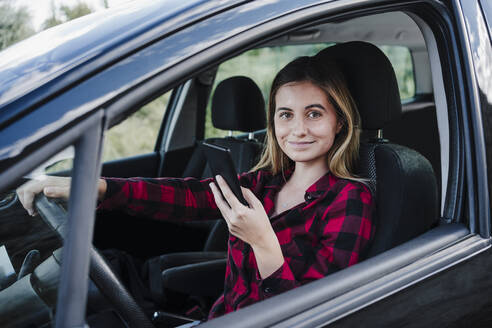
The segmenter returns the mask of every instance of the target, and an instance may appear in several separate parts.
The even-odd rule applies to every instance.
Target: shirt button
[[[271,293],[273,291],[271,287],[265,287],[264,290],[265,293]]]
[[[312,198],[312,195],[308,194],[307,196],[306,194],[306,199],[309,200],[313,199]]]

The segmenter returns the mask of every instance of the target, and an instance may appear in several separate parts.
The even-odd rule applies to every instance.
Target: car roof
[[[24,110],[40,102],[46,97],[55,93],[113,62],[161,36],[169,34],[178,29],[217,11],[244,1],[236,0],[229,1],[219,0],[139,0],[120,6],[100,11],[51,28],[8,48],[0,53],[0,127],[18,115]]]
[[[379,45],[394,45],[403,46],[415,51],[419,51],[426,50],[425,41],[421,32],[418,26],[413,19],[403,12],[397,11],[389,12],[353,18],[345,20],[334,21],[295,31],[268,42],[267,46],[304,44],[305,43],[335,43],[361,40],[373,43]]]

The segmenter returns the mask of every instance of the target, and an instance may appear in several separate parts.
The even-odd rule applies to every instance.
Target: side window
[[[119,124],[114,126],[106,132],[104,140],[102,160],[104,162],[118,159],[133,156],[149,153],[154,151],[157,138],[164,114],[170,97],[171,91],[170,91],[148,103]]]
[[[249,77],[258,85],[262,92],[266,102],[268,101],[269,90],[276,73],[285,65],[296,57],[315,54],[322,49],[330,45],[325,43],[318,44],[290,46],[268,47],[250,50],[221,64],[218,69],[212,93],[220,82],[230,77],[240,75]],[[227,131],[217,129],[213,127],[211,119],[211,98],[207,107],[205,131],[205,138],[218,137],[222,137],[227,135]]]
[[[411,54],[409,49],[403,46],[390,46],[384,45],[379,47],[386,55],[389,59],[395,71],[401,98],[403,100],[411,98],[415,96],[415,84],[413,64]]]

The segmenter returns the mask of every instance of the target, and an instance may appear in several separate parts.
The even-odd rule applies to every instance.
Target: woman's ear
[[[338,120],[336,128],[336,134],[338,134],[341,130],[343,126],[343,124],[341,120]]]

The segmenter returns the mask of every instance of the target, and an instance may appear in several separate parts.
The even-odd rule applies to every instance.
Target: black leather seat
[[[376,201],[376,231],[374,239],[367,256],[373,256],[415,237],[431,228],[438,220],[438,206],[436,178],[431,165],[428,160],[416,151],[389,141],[383,138],[384,127],[398,120],[401,115],[401,103],[395,74],[389,61],[382,51],[375,46],[366,42],[354,41],[326,48],[317,55],[320,59],[335,61],[342,68],[352,95],[355,100],[361,117],[363,130],[376,131],[377,138],[361,143],[360,150],[359,171],[360,175],[369,179]]]
[[[438,190],[440,189],[441,175],[440,143],[438,126],[437,121],[436,108],[433,99],[429,98],[419,99],[418,103],[404,105],[401,118],[385,127],[384,132],[384,137],[395,143],[406,146],[417,151],[429,160],[434,171],[438,185]]]
[[[212,97],[212,123],[215,128],[230,131],[239,131],[249,133],[259,130],[264,129],[266,125],[265,103],[261,91],[253,80],[247,77],[241,76],[236,76],[227,79],[219,83]],[[219,145],[230,149],[232,158],[238,172],[244,172],[249,170],[257,161],[258,157],[262,150],[262,144],[252,138],[238,138],[230,136],[223,138],[210,138],[203,141]],[[200,147],[196,147],[188,164],[184,171],[183,176],[188,177],[205,178],[211,176],[211,172],[204,155]]]

